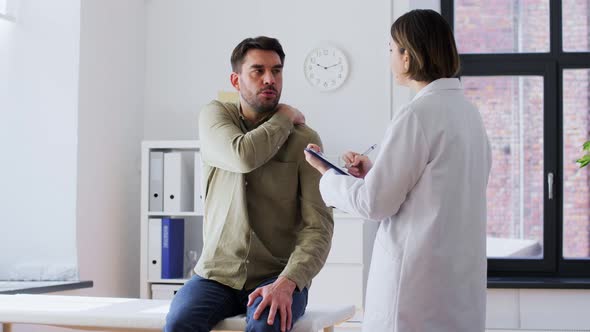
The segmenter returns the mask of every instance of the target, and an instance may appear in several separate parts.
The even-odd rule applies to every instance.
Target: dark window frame
[[[461,54],[461,76],[514,76],[531,75],[543,77],[544,105],[544,229],[544,255],[543,259],[504,259],[488,258],[488,276],[493,278],[502,277],[565,278],[590,278],[590,259],[564,259],[562,255],[563,213],[563,164],[563,123],[562,119],[563,109],[562,81],[564,69],[590,69],[590,52],[562,52],[562,0],[549,0],[550,48],[549,53],[515,53]],[[454,0],[441,0],[441,13],[454,29]],[[547,176],[550,172],[554,174],[554,199],[548,200]]]

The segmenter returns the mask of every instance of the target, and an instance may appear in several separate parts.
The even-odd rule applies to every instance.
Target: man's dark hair
[[[272,51],[276,52],[279,56],[282,64],[284,63],[285,53],[284,53],[281,45],[277,39],[269,37],[263,36],[252,38],[247,38],[238,44],[233,51],[231,56],[231,60],[232,70],[237,73],[241,72],[241,67],[244,61],[244,59],[248,51],[252,49],[256,49]]]

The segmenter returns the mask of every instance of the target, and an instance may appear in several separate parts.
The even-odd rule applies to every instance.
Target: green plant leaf
[[[581,158],[576,161],[580,166],[580,168],[582,168],[586,166],[590,163],[590,154],[586,154]]]

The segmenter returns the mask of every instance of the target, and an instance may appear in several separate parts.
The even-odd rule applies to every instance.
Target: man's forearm
[[[316,207],[313,218],[315,222],[307,222],[307,224],[299,233],[296,247],[281,275],[293,280],[297,285],[300,290],[311,282],[312,278],[316,276],[324,265],[330,250],[333,231],[333,222],[332,215],[328,208],[323,209],[320,207]]]
[[[204,161],[212,166],[238,173],[247,173],[261,166],[273,157],[287,139],[293,127],[291,120],[283,114],[276,114],[270,119],[252,131],[245,133],[232,120],[225,112],[227,111],[212,107],[202,110],[199,125],[202,157]]]

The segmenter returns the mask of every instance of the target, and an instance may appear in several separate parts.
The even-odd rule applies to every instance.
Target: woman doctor
[[[442,16],[431,10],[414,10],[398,18],[391,28],[391,68],[397,83],[412,89],[416,94],[412,101],[395,113],[382,141],[374,164],[365,156],[350,151],[343,156],[351,176],[338,175],[306,151],[306,160],[323,174],[320,184],[321,193],[326,204],[370,220],[381,221],[375,240],[367,289],[363,327],[365,332],[484,332],[486,295],[486,189],[491,163],[491,154],[487,136],[479,112],[464,96],[460,80],[455,78],[459,70],[459,60],[452,31]],[[309,148],[320,151],[318,146],[310,144]]]

